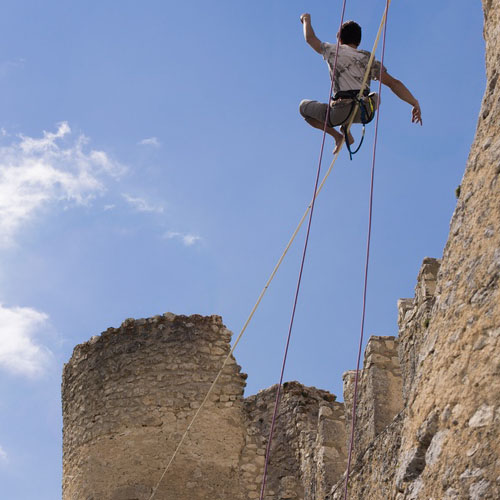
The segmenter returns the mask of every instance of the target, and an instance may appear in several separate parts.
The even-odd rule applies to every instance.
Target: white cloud
[[[7,308],[0,304],[0,325],[2,325],[0,333],[0,368],[12,373],[29,377],[34,377],[44,372],[52,357],[51,351],[36,341],[35,337],[42,327],[46,326],[48,319],[47,315],[32,308],[22,307]]]
[[[9,145],[0,147],[0,245],[12,244],[14,236],[19,227],[33,217],[50,204],[62,201],[69,202],[79,205],[87,204],[94,198],[105,191],[104,177],[116,177],[125,171],[123,166],[109,158],[105,152],[96,150],[87,150],[88,139],[83,134],[69,141],[71,130],[67,122],[62,122],[56,132],[44,132],[42,138],[34,138],[22,135]]]
[[[1,446],[0,447],[0,462],[7,462],[8,460],[8,456],[7,454]]]
[[[189,233],[185,234],[177,232],[169,231],[164,236],[165,239],[177,239],[181,241],[186,246],[191,246],[195,244],[197,242],[202,240],[203,239],[199,236],[195,235]]]
[[[161,144],[157,137],[149,137],[151,138],[146,138],[138,142],[140,143],[137,144],[143,145],[147,145],[156,147],[160,147]]]
[[[123,193],[122,196],[134,209],[140,212],[150,212],[163,213],[164,207],[157,205],[158,206],[153,205],[149,202],[143,198],[137,197],[132,196],[126,193]]]

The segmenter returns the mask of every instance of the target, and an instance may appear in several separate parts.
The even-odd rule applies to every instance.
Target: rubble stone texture
[[[223,325],[220,317],[184,316],[167,315],[143,320],[127,320],[117,329],[111,328],[74,349],[73,356],[64,369],[62,393],[64,425],[63,438],[63,499],[121,500],[150,498],[153,483],[158,480],[193,415],[222,365],[221,361],[229,352],[230,333]],[[169,478],[158,491],[158,498],[187,499],[217,498],[228,499],[238,498],[240,475],[239,451],[243,448],[246,435],[241,416],[241,403],[246,376],[240,373],[240,368],[231,357],[210,400],[203,410],[203,416],[189,434],[184,446],[171,469]]]
[[[497,79],[500,66],[500,1],[485,0],[483,4],[485,17],[487,87],[481,110],[476,134],[461,187],[461,193],[452,219],[449,238],[445,248],[436,285],[435,300],[428,327],[420,344],[417,372],[408,395],[408,416],[403,425],[401,451],[397,466],[403,476],[405,464],[404,459],[416,449],[427,447],[422,471],[417,477],[402,481],[396,485],[395,498],[500,499],[500,349],[500,299],[498,285],[500,270],[500,90]]]
[[[327,392],[304,386],[296,382],[284,383],[269,464],[269,474],[266,491],[266,499],[297,499],[323,497],[327,492],[329,487],[344,471],[346,462],[344,409],[342,404],[335,402],[335,396]],[[260,453],[263,459],[275,403],[277,385],[248,398],[245,402],[245,412],[248,417],[249,438],[245,453],[252,461],[252,453]],[[250,494],[248,498],[259,498],[263,470],[259,467],[259,474],[250,485],[255,487],[255,493]]]
[[[365,350],[363,369],[359,373],[357,406],[355,428],[355,438],[353,448],[353,457],[358,457],[381,431],[391,423],[394,418],[402,409],[402,380],[397,348],[398,340],[393,337],[383,336],[372,336],[369,341]],[[346,448],[348,448],[351,435],[352,410],[355,380],[355,371],[350,371],[343,374],[344,388],[343,392],[347,425],[347,435]]]
[[[500,302],[500,90],[497,79],[500,66],[500,0],[484,0],[487,84],[477,128],[443,256],[441,260],[425,258],[419,273],[414,298],[399,300],[399,338],[372,336],[366,348],[363,367],[359,375],[353,462],[349,485],[349,500],[498,500],[500,496]],[[218,316],[176,316],[169,313],[151,319],[127,320],[118,328],[112,328],[76,347],[63,373],[63,500],[148,500],[188,425],[229,352],[231,335]],[[266,444],[276,393],[276,386],[244,399],[245,376],[231,356],[220,380],[158,490],[154,500],[251,500],[259,498]],[[354,372],[344,374],[344,403],[336,402],[333,394],[293,382],[284,384],[270,462],[265,500],[342,500],[353,404]]]

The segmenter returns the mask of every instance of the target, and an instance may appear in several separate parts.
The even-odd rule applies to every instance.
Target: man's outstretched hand
[[[310,22],[311,17],[309,13],[305,13],[301,15],[300,18],[301,23],[304,23],[306,21]]]
[[[417,102],[416,106],[415,104],[412,110],[412,123],[416,123],[416,124],[420,123],[421,126],[423,124],[421,114],[421,109],[419,103]]]

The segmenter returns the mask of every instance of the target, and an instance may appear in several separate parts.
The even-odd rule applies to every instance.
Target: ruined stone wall
[[[163,316],[138,320],[127,319],[118,329],[111,328],[76,348],[63,374],[64,458],[63,500],[148,500],[173,452],[229,351],[231,334],[223,325],[220,317],[178,316],[168,313]],[[253,500],[259,498],[267,440],[276,396],[276,385],[244,400],[242,396],[246,378],[232,357],[211,397],[191,430],[185,443],[161,484],[156,499],[214,499]],[[329,392],[287,381],[283,387],[268,472],[265,500],[314,500],[325,497],[345,471],[350,413],[353,389],[347,383],[344,395],[346,408]],[[392,337],[372,337],[368,342],[359,386],[358,425],[356,433],[356,451],[359,461],[372,441],[387,433],[386,428],[401,408],[401,375],[397,359],[397,340]]]
[[[403,397],[406,403],[419,370],[422,344],[429,329],[432,310],[435,302],[435,296],[437,277],[440,266],[440,260],[431,258],[425,258],[418,275],[414,298],[400,299],[398,303],[399,349],[399,355],[403,368]]]
[[[154,318],[125,321],[120,328],[111,328],[74,349],[73,356],[65,366],[63,377],[63,500],[148,500],[182,436],[229,352],[231,335],[218,316],[178,316],[168,313]],[[163,480],[155,496],[159,500],[215,499],[220,500],[251,500],[259,497],[267,441],[276,392],[276,385],[244,400],[242,396],[246,378],[232,357],[212,395],[191,429],[178,455]],[[335,395],[291,381],[284,385],[268,476],[266,499],[310,500],[323,496],[346,468],[344,405],[335,401]]]
[[[365,349],[363,367],[359,374],[355,434],[353,449],[354,462],[381,431],[391,423],[394,418],[402,409],[402,382],[400,365],[398,355],[398,340],[390,336],[371,336]],[[349,444],[351,432],[352,410],[355,380],[355,371],[350,371],[343,375],[344,386],[343,394],[345,404],[347,448]]]
[[[353,464],[350,475],[348,491],[348,498],[352,500],[372,499],[377,500],[393,500],[393,496],[395,472],[400,450],[401,438],[401,431],[405,414],[401,411],[387,427],[383,429],[365,449],[359,451]],[[330,490],[328,495],[322,498],[326,500],[344,500],[345,474]]]
[[[310,387],[306,387],[296,382],[286,382],[283,388],[270,457],[265,500],[286,499],[295,500],[320,498],[325,495],[329,486],[345,471],[346,461],[344,409],[342,404],[335,402],[335,396],[325,391]],[[254,463],[253,455],[257,454],[262,457],[262,467],[276,396],[276,385],[244,400],[248,420],[248,439],[243,460]],[[248,480],[254,478],[253,491],[248,498],[259,498],[262,473],[262,468]],[[243,464],[242,469],[247,465]]]
[[[393,499],[395,495],[395,483],[401,484],[418,477],[422,469],[433,428],[430,426],[420,434],[421,443],[404,468],[397,468],[401,450],[401,436],[403,425],[411,414],[407,397],[420,371],[421,356],[426,356],[422,346],[429,328],[429,318],[435,299],[436,282],[439,269],[439,260],[425,258],[418,274],[414,299],[400,299],[398,306],[399,338],[373,336],[369,339],[365,352],[363,369],[360,374],[353,458],[353,466],[349,484],[349,498],[358,499],[371,497],[381,500]],[[344,397],[347,418],[351,419],[354,371],[344,373]],[[327,499],[342,500],[344,493],[344,478],[331,488]]]

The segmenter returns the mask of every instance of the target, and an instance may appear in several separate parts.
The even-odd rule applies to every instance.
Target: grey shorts
[[[330,111],[328,125],[332,127],[344,124],[348,121],[352,106],[352,99],[341,99],[343,100],[336,101],[333,106],[313,100],[302,100],[299,107],[300,114],[305,118],[311,118],[323,123],[325,122],[327,109]],[[374,108],[377,109],[378,105],[378,94],[372,93],[370,95]],[[361,111],[358,107],[353,123],[361,123]]]

